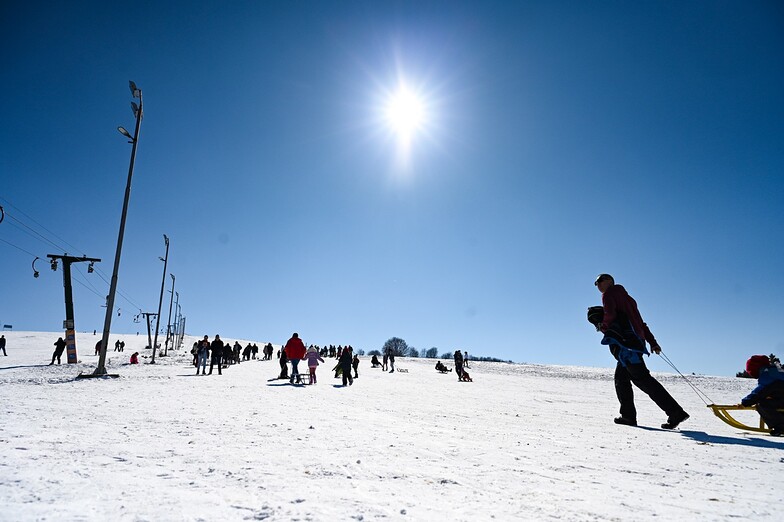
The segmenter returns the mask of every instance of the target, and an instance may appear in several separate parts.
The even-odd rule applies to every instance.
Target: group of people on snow
[[[641,315],[636,301],[610,274],[602,273],[596,279],[594,284],[602,296],[602,306],[589,307],[588,319],[602,335],[601,344],[606,345],[616,362],[614,377],[616,395],[620,405],[619,414],[614,420],[617,425],[637,426],[637,411],[635,406],[632,385],[645,392],[668,417],[661,428],[672,430],[688,419],[689,415],[656,378],[651,375],[643,357],[651,353],[661,354],[661,347]],[[309,383],[316,384],[318,363],[325,363],[324,357],[334,357],[339,361],[334,369],[336,378],[342,377],[344,386],[351,386],[358,375],[359,358],[350,346],[307,347],[295,332],[278,353],[281,370],[279,378],[299,383],[304,382],[298,366],[303,359],[307,362]],[[761,417],[771,429],[771,435],[784,437],[784,392],[784,370],[764,355],[754,355],[747,361],[746,370],[749,375],[758,379],[758,386],[740,402],[745,406],[755,406]],[[198,375],[212,374],[215,366],[221,375],[221,369],[256,357],[259,347],[250,343],[243,349],[237,340],[233,345],[223,342],[217,334],[212,341],[205,335],[202,340],[194,344],[192,352]],[[383,361],[379,361],[376,354],[371,357],[371,367],[394,373],[395,351],[388,348],[383,354]],[[473,381],[467,371],[467,353],[456,350],[454,354],[455,373],[460,381]],[[50,365],[60,361],[67,342],[61,337],[54,344],[55,348]],[[268,342],[263,348],[263,360],[272,359],[273,346]],[[434,369],[446,373],[453,371],[438,360]],[[115,351],[123,351],[125,343],[119,340],[115,344]],[[5,355],[5,335],[0,338],[0,347]],[[138,363],[138,351],[132,357],[131,364]],[[209,359],[209,374],[205,370]]]

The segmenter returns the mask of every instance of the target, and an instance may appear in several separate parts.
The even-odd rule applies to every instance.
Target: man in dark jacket
[[[339,360],[339,363],[342,375],[342,380],[343,386],[349,385],[353,385],[353,378],[351,374],[353,356],[352,355],[352,349],[348,347],[343,349]]]
[[[623,286],[615,284],[612,276],[608,274],[600,274],[594,284],[601,293],[604,312],[603,320],[596,327],[605,334],[602,344],[609,345],[612,354],[617,362],[614,378],[617,397],[620,403],[620,417],[615,418],[614,423],[637,426],[637,418],[633,395],[632,383],[649,396],[668,416],[667,422],[661,425],[662,429],[673,429],[690,417],[675,400],[650,373],[646,366],[642,356],[649,355],[645,342],[649,343],[653,352],[657,354],[661,352],[660,346],[639,313],[636,301],[628,294]]]
[[[455,370],[458,377],[458,380],[462,380],[463,370],[463,356],[460,350],[456,350],[454,354]]]
[[[7,356],[6,349],[6,340],[3,334],[1,337],[0,335],[0,349],[2,349],[4,357],[5,356]]]
[[[61,364],[61,358],[62,354],[65,349],[67,344],[60,336],[57,341],[54,343],[55,349],[53,353],[52,360],[49,365],[53,365],[56,358],[58,364]]]
[[[212,374],[214,365],[217,365],[219,375],[222,375],[221,368],[221,360],[223,355],[224,345],[218,334],[216,335],[210,346],[211,354],[211,359],[210,363],[209,374]]]
[[[777,410],[784,409],[784,370],[772,363],[766,355],[754,355],[747,361],[746,370],[751,377],[758,379],[758,386],[748,395],[742,399],[741,404],[745,406],[756,406],[758,412],[767,425],[771,428],[771,436],[784,436],[784,414]]]

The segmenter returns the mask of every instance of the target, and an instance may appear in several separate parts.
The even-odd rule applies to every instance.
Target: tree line
[[[392,337],[385,342],[381,350],[372,350],[366,353],[370,356],[374,355],[379,356],[385,354],[392,354],[396,357],[407,357],[435,359],[445,359],[449,360],[453,358],[453,352],[449,351],[439,353],[439,349],[436,347],[420,350],[407,344],[406,341],[398,337]],[[470,361],[501,362],[511,363],[514,361],[508,360],[504,360],[493,357],[479,357],[471,355]]]

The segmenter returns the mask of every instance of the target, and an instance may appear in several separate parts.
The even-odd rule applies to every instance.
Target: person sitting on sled
[[[373,355],[371,359],[371,364],[372,368],[381,367],[382,365],[380,361],[378,359],[377,355]]]
[[[437,361],[436,366],[435,364],[435,369],[440,372],[443,373],[451,372],[452,370],[444,365],[441,361]]]
[[[752,377],[758,379],[758,385],[751,393],[742,399],[741,404],[745,406],[756,406],[758,412],[767,425],[771,428],[771,435],[779,437],[784,436],[784,413],[777,410],[784,409],[784,372],[782,368],[772,363],[766,355],[754,355],[746,362],[746,372]]]

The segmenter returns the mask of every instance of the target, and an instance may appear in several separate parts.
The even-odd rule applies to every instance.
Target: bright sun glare
[[[388,100],[385,111],[386,120],[391,129],[401,138],[408,139],[425,124],[426,116],[425,106],[421,98],[404,86],[401,86],[398,91],[392,94]]]

